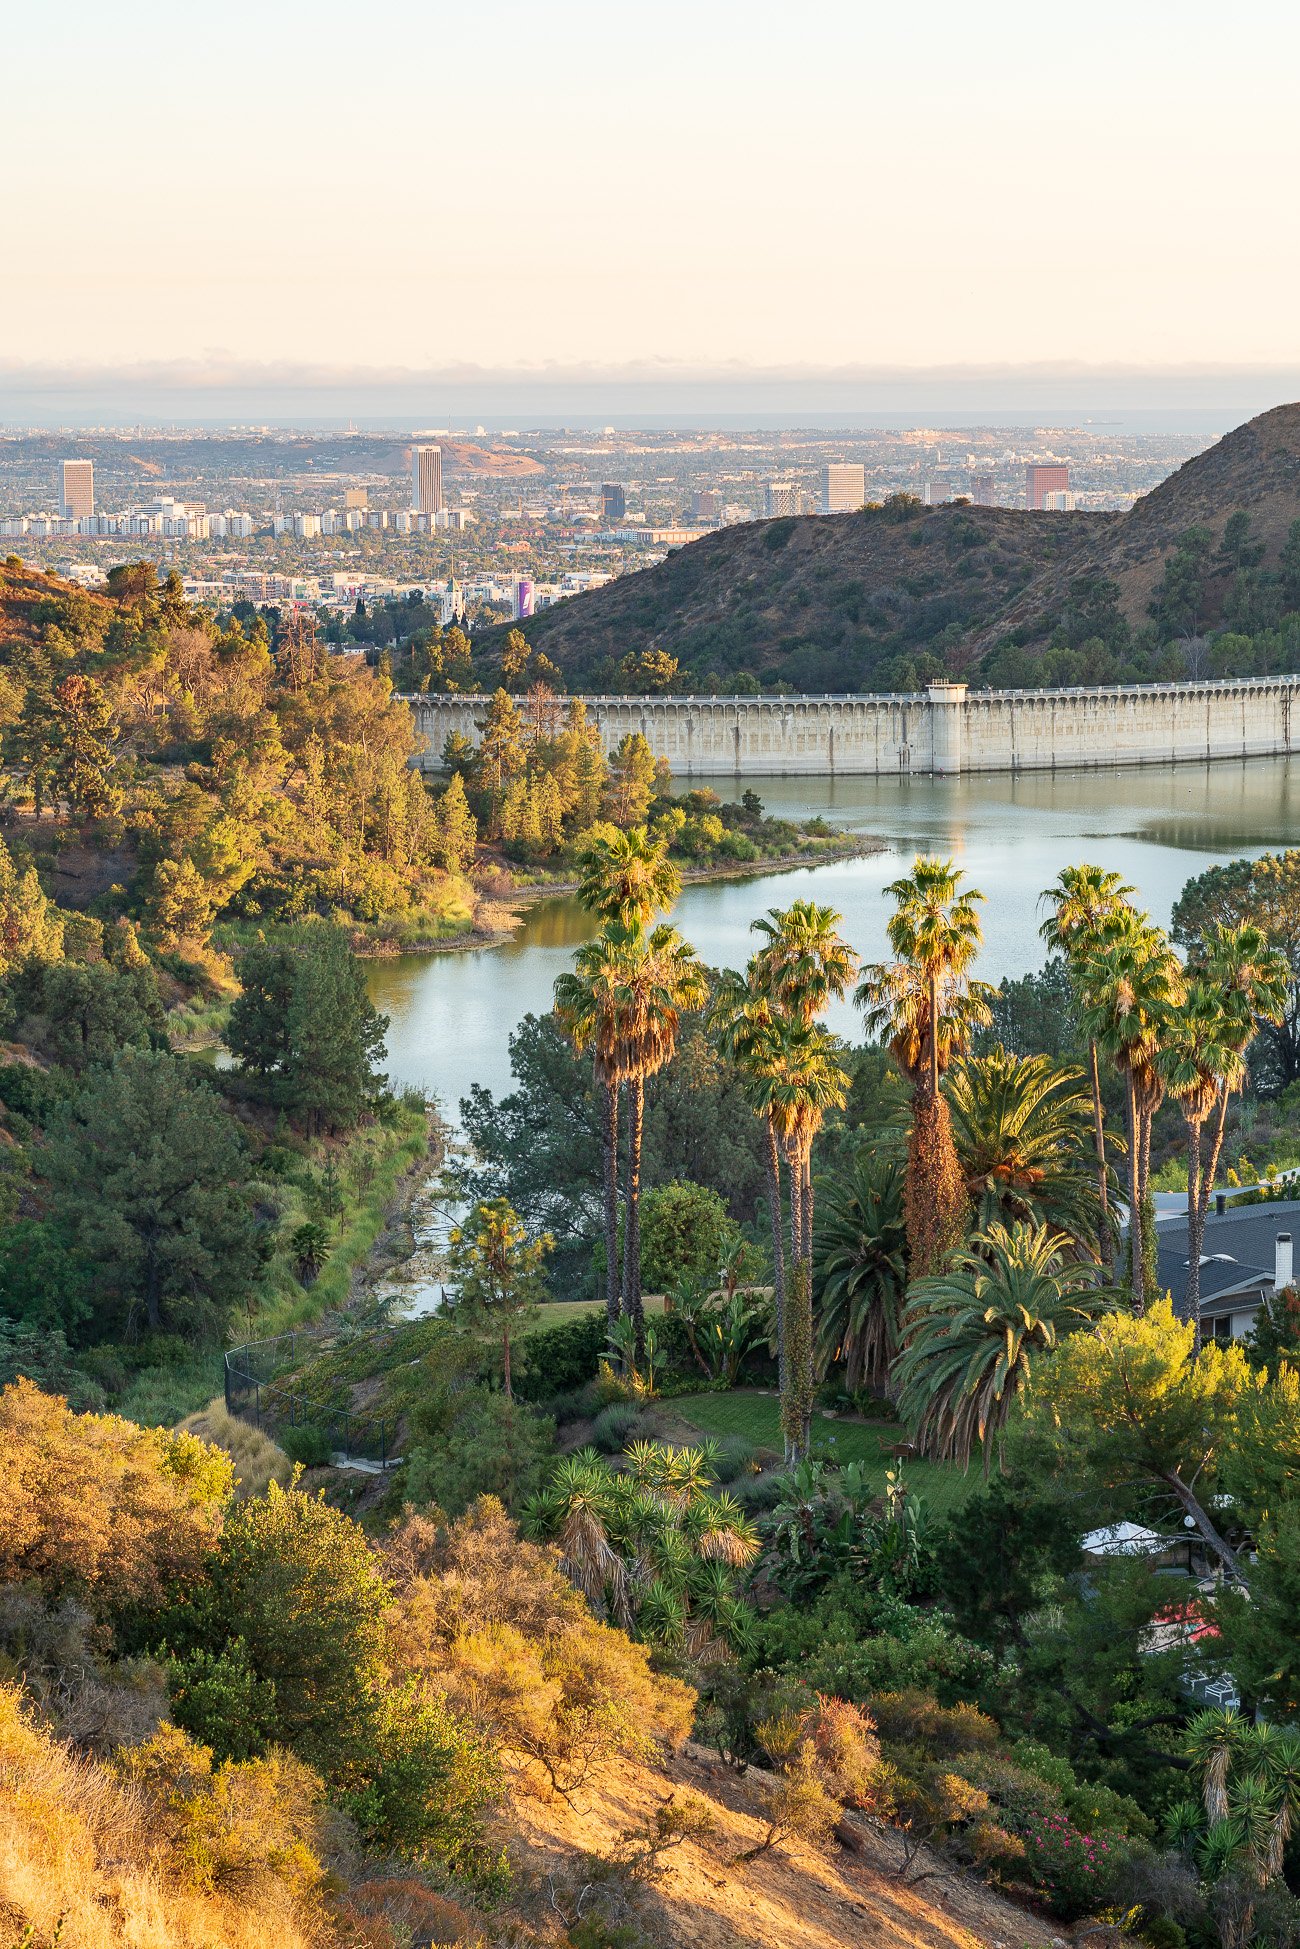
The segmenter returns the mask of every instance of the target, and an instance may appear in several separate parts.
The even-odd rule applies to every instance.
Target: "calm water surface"
[[[845,934],[865,960],[886,954],[884,888],[922,851],[954,856],[986,898],[980,976],[993,981],[1041,966],[1038,895],[1066,864],[1089,860],[1124,874],[1154,918],[1164,925],[1186,880],[1216,861],[1300,843],[1300,758],[1098,772],[935,779],[747,779],[772,813],[798,818],[821,814],[831,823],[880,838],[885,852],[812,870],[685,888],[673,918],[709,964],[741,966],[752,949],[749,922],[770,907],[808,896],[841,911]],[[592,929],[590,920],[572,899],[556,898],[532,908],[511,940],[495,948],[372,963],[371,988],[376,1003],[389,1017],[389,1071],[394,1083],[425,1088],[452,1114],[475,1081],[498,1093],[510,1083],[507,1036],[525,1013],[548,1008],[554,979]],[[860,1018],[846,1005],[827,1017],[837,1032],[860,1036]]]

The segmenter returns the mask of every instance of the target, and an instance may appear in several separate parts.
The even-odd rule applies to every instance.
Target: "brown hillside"
[[[42,601],[75,593],[77,587],[53,572],[47,574],[26,564],[15,570],[4,568],[4,556],[0,554],[0,645],[11,641],[35,642],[40,635],[41,625],[38,619],[38,606]],[[96,594],[86,594],[86,600],[97,608],[111,608],[106,598]]]
[[[555,606],[525,625],[526,634],[577,684],[618,681],[617,665],[629,654],[665,647],[703,684],[744,671],[782,675],[809,690],[909,687],[909,660],[924,652],[963,672],[1014,630],[1028,644],[1049,636],[1073,578],[1093,574],[1118,583],[1122,610],[1135,627],[1147,619],[1149,601],[1179,536],[1193,525],[1204,525],[1218,542],[1228,518],[1239,509],[1251,515],[1253,539],[1265,543],[1264,567],[1273,568],[1289,528],[1300,516],[1300,403],[1261,414],[1182,467],[1125,514],[1043,514],[951,505],[892,520],[889,512],[763,521],[715,532],[673,553],[661,564]],[[1218,613],[1212,588],[1209,614]]]
[[[1217,543],[1229,516],[1240,509],[1251,515],[1252,540],[1265,543],[1263,566],[1273,568],[1292,524],[1300,518],[1300,403],[1280,406],[1241,426],[1185,464],[1135,504],[1129,513],[1091,535],[1068,564],[1068,574],[1098,573],[1115,581],[1121,590],[1121,608],[1135,626],[1146,618],[1151,598],[1179,536],[1195,524],[1209,528]],[[1064,592],[1063,564],[1053,564],[1029,583],[1000,619],[1000,631],[1050,617]]]
[[[772,669],[797,647],[808,690],[855,689],[886,660],[934,643],[946,630],[968,639],[997,628],[1010,603],[1026,586],[1055,569],[1066,571],[1081,549],[1123,518],[1101,514],[1028,514],[1016,510],[950,505],[891,519],[891,512],[769,520],[717,531],[670,554],[663,563],[543,611],[524,630],[574,682],[600,681],[603,666],[633,652],[665,647],[696,673]]]

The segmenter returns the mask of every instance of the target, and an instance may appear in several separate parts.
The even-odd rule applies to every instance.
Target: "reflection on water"
[[[883,957],[888,902],[882,891],[921,850],[954,855],[986,899],[980,975],[993,981],[1042,965],[1037,897],[1065,864],[1086,859],[1118,871],[1137,888],[1141,903],[1164,925],[1183,883],[1215,860],[1300,843],[1300,758],[1095,772],[966,775],[956,779],[801,778],[749,780],[772,813],[803,818],[819,812],[832,823],[881,838],[885,852],[812,870],[685,888],[673,918],[712,965],[741,965],[751,950],[749,923],[769,907],[802,897],[833,905],[844,915],[844,932],[866,959]],[[371,993],[391,1021],[387,1045],[393,1080],[428,1089],[451,1114],[475,1082],[497,1092],[509,1084],[507,1036],[525,1012],[546,1010],[555,978],[592,925],[573,899],[554,899],[529,910],[514,938],[499,948],[377,962],[371,966]],[[829,1019],[841,1034],[861,1033],[855,1012],[844,1006]]]

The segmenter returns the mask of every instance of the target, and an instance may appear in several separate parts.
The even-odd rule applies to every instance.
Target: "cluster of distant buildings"
[[[0,539],[59,537],[157,537],[180,540],[249,539],[260,530],[252,514],[232,508],[216,513],[180,502],[171,496],[158,496],[145,507],[114,513],[96,512],[93,461],[68,459],[62,463],[59,513],[0,516]],[[444,506],[441,446],[419,444],[412,449],[412,507],[408,510],[371,509],[365,488],[346,489],[343,508],[273,514],[264,533],[306,539],[375,530],[402,533],[463,530],[474,517],[464,510]]]
[[[763,514],[768,517],[854,512],[864,507],[867,497],[864,463],[833,462],[823,466],[820,495],[817,499],[798,482],[771,478],[763,483]],[[1031,462],[1025,464],[1025,508],[1034,511],[1069,511],[1075,504],[1070,489],[1068,462]],[[997,479],[991,472],[972,473],[968,484],[960,486],[950,478],[938,477],[924,480],[920,497],[925,505],[940,505],[965,497],[978,506],[998,506]]]

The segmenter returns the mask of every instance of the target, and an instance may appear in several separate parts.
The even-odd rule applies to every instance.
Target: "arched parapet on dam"
[[[586,697],[583,704],[607,755],[630,733],[640,733],[679,776],[742,778],[747,775],[952,775],[966,771],[1007,771],[1140,765],[1277,755],[1300,749],[1300,677],[1280,677],[1195,683],[1046,690],[977,691],[960,684],[932,684],[926,693],[764,697]],[[455,732],[478,741],[490,700],[485,696],[424,693],[404,698],[414,714],[423,770],[438,771],[447,737]]]

